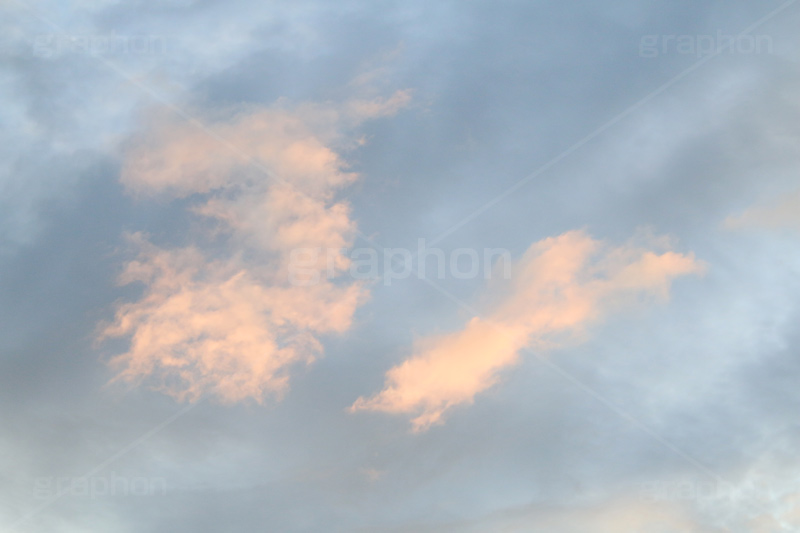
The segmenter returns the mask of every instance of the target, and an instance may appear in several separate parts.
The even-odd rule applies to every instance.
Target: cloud
[[[374,397],[358,399],[350,409],[414,414],[413,425],[415,430],[422,430],[442,421],[443,414],[454,406],[473,403],[475,395],[497,383],[500,370],[514,364],[523,348],[548,349],[582,337],[586,327],[612,312],[645,300],[667,300],[672,280],[679,276],[702,272],[704,266],[692,256],[669,251],[658,253],[632,243],[614,247],[592,238],[582,231],[574,231],[534,243],[514,266],[510,282],[492,287],[494,301],[485,316],[472,318],[461,331],[424,338],[416,342],[411,357],[387,372],[384,389]],[[662,247],[669,245],[663,241],[650,243]]]
[[[357,144],[347,136],[350,130],[366,120],[392,115],[409,102],[410,91],[399,91],[388,98],[356,99],[340,104],[305,104],[289,109],[284,101],[272,108],[236,108],[217,112],[225,118],[210,117],[202,123],[184,118],[168,110],[156,109],[145,120],[145,131],[130,142],[122,170],[121,181],[133,193],[165,193],[179,197],[242,185],[253,179],[263,179],[265,171],[274,180],[313,197],[329,198],[332,189],[348,184],[357,177],[354,173],[346,171],[347,166],[335,149],[348,147]],[[252,169],[255,165],[259,171],[254,178]]]
[[[800,227],[800,190],[785,194],[782,198],[765,205],[754,206],[748,209],[740,215],[728,217],[725,221],[725,226],[730,229],[737,229],[745,227],[761,227],[770,229],[791,228]]]
[[[722,529],[702,525],[694,514],[674,502],[652,502],[634,494],[599,503],[591,504],[578,504],[568,507],[536,505],[529,505],[497,511],[489,516],[455,528],[444,527],[436,531],[501,531],[518,532],[534,530],[561,532],[591,531],[598,533],[638,532],[645,533],[665,533],[677,531],[696,533],[722,533]]]
[[[117,310],[115,322],[104,329],[103,337],[131,336],[130,349],[112,360],[112,365],[121,370],[116,379],[134,381],[146,376],[154,376],[155,387],[181,399],[195,400],[205,393],[211,394],[226,402],[235,402],[250,398],[260,401],[267,392],[280,396],[287,384],[287,370],[291,364],[311,362],[323,349],[315,334],[346,331],[350,326],[354,311],[368,296],[363,286],[357,284],[338,286],[327,280],[307,287],[281,286],[257,277],[257,272],[248,269],[236,260],[210,262],[197,248],[162,250],[146,241],[140,233],[130,237],[141,251],[137,259],[129,263],[121,279],[123,283],[142,282],[147,288],[139,301],[124,304]]]
[[[357,143],[351,140],[353,128],[364,120],[393,114],[409,101],[405,91],[386,99],[356,100],[339,105],[303,105],[290,109],[284,101],[274,108],[228,110],[228,119],[218,117],[200,126],[158,109],[148,117],[146,130],[128,143],[121,179],[127,190],[136,195],[191,199],[191,212],[213,222],[211,231],[190,246],[162,250],[138,232],[129,238],[137,252],[120,277],[121,284],[142,283],[145,287],[141,299],[118,306],[114,320],[101,329],[100,340],[119,337],[130,338],[129,349],[111,360],[119,381],[138,382],[146,380],[155,388],[183,400],[194,401],[207,393],[227,403],[279,395],[286,389],[291,365],[311,362],[323,352],[319,335],[344,332],[350,327],[355,311],[369,296],[365,283],[341,278],[350,263],[343,250],[352,245],[357,229],[347,202],[336,198],[340,190],[358,177],[348,170],[339,152]],[[299,283],[291,277],[290,264],[295,251],[311,248],[329,250],[318,262],[304,264],[304,272],[315,274],[313,283]]]

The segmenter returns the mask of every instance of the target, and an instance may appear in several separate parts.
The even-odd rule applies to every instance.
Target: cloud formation
[[[211,261],[195,248],[163,250],[149,243],[139,234],[131,237],[141,250],[138,258],[129,263],[121,279],[123,283],[143,282],[147,289],[139,301],[124,304],[118,309],[115,322],[103,331],[105,337],[131,336],[130,349],[112,360],[113,366],[121,370],[116,379],[132,381],[152,375],[156,387],[180,399],[196,400],[206,392],[227,403],[253,398],[260,401],[267,392],[278,395],[286,389],[288,366],[297,363],[309,363],[323,351],[316,334],[342,331],[349,329],[354,311],[367,298],[365,287],[357,284],[337,286],[327,281],[304,287],[276,284],[264,279],[238,261]]]
[[[197,242],[183,248],[163,249],[149,242],[143,234],[132,234],[129,239],[138,252],[119,279],[122,284],[144,283],[144,295],[137,301],[119,305],[114,321],[103,328],[99,338],[130,337],[129,349],[111,360],[118,373],[115,379],[133,382],[147,380],[156,388],[183,400],[196,400],[207,393],[227,403],[251,399],[261,402],[266,394],[279,395],[286,389],[289,368],[296,363],[308,363],[323,352],[319,334],[344,332],[350,327],[355,310],[369,297],[365,283],[341,279],[350,263],[343,249],[351,246],[357,230],[346,201],[336,199],[340,190],[358,177],[348,169],[339,152],[357,144],[352,138],[353,129],[364,120],[392,114],[408,102],[409,93],[401,91],[388,98],[289,108],[285,102],[268,109],[237,109],[202,125],[159,110],[149,117],[145,131],[128,143],[121,179],[127,190],[139,196],[192,197],[192,212],[213,223],[211,231]],[[322,258],[316,268],[328,275],[315,277],[315,283],[297,284],[289,277],[288,264],[294,250],[317,247],[341,252]]]
[[[748,209],[740,215],[728,217],[725,221],[725,226],[732,230],[744,227],[761,227],[770,229],[791,228],[800,227],[800,190],[788,194],[768,204],[754,206]]]
[[[416,342],[410,358],[387,372],[384,390],[370,398],[359,398],[350,409],[413,414],[412,426],[419,431],[441,422],[443,414],[452,407],[473,402],[475,395],[498,382],[499,370],[514,364],[523,348],[549,349],[582,336],[586,327],[615,311],[643,300],[667,300],[672,280],[679,276],[700,273],[704,267],[692,254],[685,255],[669,250],[659,253],[633,243],[615,247],[592,238],[583,231],[572,231],[533,244],[513,267],[511,281],[493,288],[494,303],[483,317],[473,317],[461,331],[424,338]],[[667,248],[669,243],[663,239],[651,245]]]
[[[454,527],[444,527],[436,531],[460,531],[467,532],[490,531],[524,531],[537,530],[559,532],[591,531],[597,533],[639,532],[644,533],[664,533],[678,531],[690,533],[723,533],[723,529],[702,525],[694,513],[675,502],[663,501],[649,501],[636,494],[626,494],[609,501],[579,504],[568,507],[537,505],[529,505],[500,510],[484,518]]]

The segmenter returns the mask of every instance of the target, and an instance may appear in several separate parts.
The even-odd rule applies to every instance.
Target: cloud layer
[[[770,229],[793,228],[800,226],[800,191],[794,191],[774,200],[768,204],[752,206],[740,215],[728,217],[725,221],[726,228],[734,229],[748,227],[761,227]]]
[[[401,2],[74,2],[40,0],[35,11],[64,30],[62,51],[41,44],[61,32],[14,4],[2,16],[0,187],[0,402],[4,431],[0,432],[0,530],[10,530],[28,512],[36,514],[17,531],[253,531],[263,527],[288,532],[452,533],[543,530],[552,533],[611,531],[798,531],[797,384],[800,380],[800,256],[791,204],[777,232],[757,224],[729,232],[720,222],[749,208],[773,208],[798,188],[796,142],[800,133],[800,2],[763,21],[775,5],[759,2]],[[554,157],[556,162],[440,242],[444,250],[506,248],[519,260],[531,243],[579,227],[607,241],[587,263],[595,264],[642,225],[678,238],[681,246],[626,245],[660,254],[690,250],[712,266],[703,278],[673,278],[666,306],[656,290],[612,291],[579,326],[536,330],[526,348],[511,352],[531,326],[500,314],[517,283],[493,283],[466,313],[428,285],[411,280],[361,287],[343,276],[346,257],[334,256],[334,283],[294,287],[285,270],[289,248],[350,241],[356,228],[394,247],[429,241]],[[439,406],[418,404],[399,414],[346,412],[356,399],[380,394],[386,371],[444,337],[455,336],[478,316],[459,346],[468,356],[477,340],[510,345],[487,363],[475,360],[471,385],[498,384],[443,412],[436,430],[414,435],[407,421]],[[772,50],[757,54],[728,52],[708,61],[672,48],[655,58],[641,57],[641,43],[660,35],[735,35],[761,20],[753,36],[771,36]],[[42,509],[41,482],[89,473],[98,479],[146,477],[166,481],[167,495],[89,498],[73,492]],[[86,50],[94,37],[133,40],[149,36],[166,45],[153,53]],[[236,404],[222,407],[209,400],[177,419],[174,398],[147,390],[152,385],[187,401],[203,395]],[[206,132],[161,106],[142,117],[155,95],[183,106],[208,127]],[[573,375],[629,419],[541,365],[539,353]],[[414,111],[360,125],[361,118],[393,110],[409,99],[402,87],[414,87]],[[460,299],[470,298],[479,282],[446,278],[442,286]],[[90,339],[104,317],[114,335],[96,353]],[[699,60],[703,63],[623,116],[618,115]],[[278,409],[244,405],[279,395],[291,387]],[[717,485],[697,463],[736,485]],[[118,395],[127,380],[142,385],[132,394]],[[111,373],[98,359],[120,354]],[[352,297],[371,299],[352,315]],[[578,287],[598,278],[585,267]],[[600,128],[602,132],[573,150],[573,144]],[[105,67],[109,59],[130,75]],[[415,349],[410,332],[422,332]]]
[[[130,241],[138,251],[135,259],[129,262],[119,282],[145,284],[142,299],[119,306],[114,322],[103,329],[100,338],[130,337],[129,349],[112,360],[119,379],[132,382],[147,379],[153,386],[183,400],[195,400],[207,393],[227,403],[279,394],[286,389],[290,365],[309,362],[322,353],[321,334],[347,331],[357,308],[369,297],[364,283],[340,278],[350,263],[343,250],[352,244],[357,230],[347,202],[335,199],[338,192],[356,178],[337,151],[356,144],[349,134],[361,121],[394,113],[408,101],[408,93],[401,91],[389,98],[350,101],[340,105],[305,105],[289,110],[284,103],[273,109],[237,109],[226,118],[200,123],[159,110],[150,116],[146,130],[129,142],[121,179],[127,190],[140,196],[160,195],[169,198],[200,198],[190,207],[194,213],[212,221],[212,229],[197,242],[185,247],[163,249],[149,242],[143,234],[132,234]],[[290,278],[289,263],[295,251],[309,248],[331,250],[314,265],[304,264],[304,272],[315,271],[314,284]]]
[[[475,395],[497,383],[500,370],[514,364],[523,348],[548,349],[582,336],[586,327],[620,308],[645,300],[666,300],[672,282],[676,277],[703,272],[704,266],[692,256],[670,251],[659,253],[632,243],[615,247],[592,238],[582,231],[573,231],[533,244],[514,266],[510,284],[493,287],[495,301],[484,317],[473,317],[461,331],[422,339],[417,342],[410,358],[387,372],[385,388],[373,398],[358,398],[351,409],[414,414],[413,426],[418,431],[442,421],[443,414],[454,406],[472,403]],[[653,244],[663,246],[669,244],[663,241]]]

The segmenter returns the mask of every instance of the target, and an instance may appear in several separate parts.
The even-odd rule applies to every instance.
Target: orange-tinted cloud
[[[731,229],[746,227],[762,227],[770,229],[791,228],[800,228],[800,191],[796,191],[768,204],[755,206],[748,209],[740,215],[728,217],[725,222],[725,226]]]
[[[355,310],[368,296],[362,285],[337,286],[327,279],[306,287],[279,285],[260,278],[258,272],[234,260],[210,261],[197,249],[162,250],[145,241],[140,234],[132,238],[140,251],[139,257],[129,263],[121,279],[123,283],[142,282],[146,288],[141,300],[124,304],[117,310],[115,321],[104,329],[103,337],[131,336],[128,352],[113,358],[112,365],[121,370],[116,379],[135,381],[151,376],[156,387],[181,399],[196,400],[203,394],[212,394],[227,403],[250,398],[260,401],[267,394],[281,395],[286,386],[289,367],[297,363],[308,363],[321,353],[322,347],[316,336],[321,333],[342,332],[349,328]]]
[[[369,296],[363,283],[340,278],[350,262],[342,250],[352,245],[357,230],[347,203],[335,196],[355,179],[336,149],[355,145],[351,129],[363,120],[392,114],[408,101],[406,93],[400,92],[390,98],[323,106],[313,105],[240,110],[207,122],[205,130],[170,114],[152,114],[147,130],[128,144],[121,179],[128,190],[141,196],[154,195],[182,198],[192,196],[192,212],[215,222],[214,236],[223,238],[222,252],[205,253],[199,243],[175,249],[160,249],[138,233],[132,237],[138,256],[129,262],[120,282],[145,284],[142,298],[119,306],[114,321],[102,329],[101,338],[123,337],[131,339],[128,349],[111,361],[119,373],[116,379],[133,382],[144,381],[180,399],[195,400],[207,393],[227,403],[281,394],[286,387],[290,366],[309,362],[322,353],[320,334],[342,332],[349,328],[355,311]],[[293,253],[302,249],[325,250],[317,264],[304,264],[304,272],[315,270],[314,283],[295,284],[288,267]]]
[[[122,170],[121,180],[128,190],[137,193],[165,192],[175,196],[186,196],[263,180],[266,171],[275,183],[283,182],[302,193],[328,199],[332,190],[354,180],[357,175],[347,171],[347,166],[336,150],[354,145],[358,142],[350,137],[351,129],[363,121],[393,114],[409,102],[409,91],[399,91],[386,99],[353,100],[339,105],[306,104],[291,108],[283,107],[228,110],[225,117],[208,117],[202,127],[175,114],[159,109],[150,114],[145,131],[130,142]]]
[[[534,243],[514,266],[510,283],[494,286],[494,303],[483,318],[475,317],[461,331],[422,339],[416,343],[411,358],[387,372],[384,390],[370,398],[360,398],[352,405],[352,410],[368,410],[413,414],[413,428],[421,430],[441,421],[445,411],[457,405],[472,403],[476,394],[497,383],[499,371],[515,363],[522,349],[529,346],[541,349],[559,345],[567,339],[582,335],[585,327],[602,319],[606,314],[644,299],[667,299],[673,278],[702,271],[704,266],[691,256],[668,251],[660,253],[632,244],[615,247],[593,239],[580,230]]]

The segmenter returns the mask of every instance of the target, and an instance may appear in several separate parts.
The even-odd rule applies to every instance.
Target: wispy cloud
[[[675,502],[657,502],[647,501],[638,494],[626,494],[612,500],[563,506],[532,504],[498,510],[485,517],[424,530],[439,533],[459,531],[467,532],[490,531],[519,531],[542,530],[557,533],[563,533],[579,531],[589,531],[600,533],[634,532],[659,533],[670,531],[680,531],[690,533],[722,533],[723,529],[703,525],[696,514]]]
[[[592,238],[582,231],[573,231],[534,243],[514,266],[511,281],[491,288],[493,303],[483,317],[473,317],[461,331],[421,339],[415,344],[411,358],[387,372],[384,390],[370,398],[359,398],[350,409],[414,414],[412,422],[415,430],[422,430],[442,421],[443,414],[454,406],[472,403],[475,395],[496,384],[500,370],[514,364],[523,348],[548,349],[583,336],[587,326],[624,307],[646,300],[667,300],[672,280],[679,276],[702,272],[704,266],[692,256],[668,250],[658,253],[647,247],[631,243],[616,247]],[[669,247],[668,241],[651,239],[651,247]]]
[[[753,206],[737,216],[730,216],[725,221],[725,226],[731,229],[746,227],[762,227],[771,229],[790,228],[800,228],[800,190],[787,194],[766,204]]]
[[[357,230],[347,202],[338,198],[340,191],[358,177],[348,167],[340,153],[358,143],[354,130],[362,121],[395,113],[409,101],[409,92],[399,91],[392,96],[334,104],[289,106],[285,101],[272,108],[237,108],[208,119],[203,127],[158,109],[147,118],[145,131],[128,143],[121,179],[127,190],[139,196],[192,197],[192,212],[213,222],[211,232],[189,246],[172,249],[159,248],[140,233],[129,236],[138,253],[128,264],[119,282],[145,284],[142,298],[119,306],[114,321],[103,328],[100,338],[130,337],[129,349],[111,360],[120,380],[143,381],[182,400],[195,400],[207,393],[227,403],[281,394],[286,389],[290,366],[310,362],[323,352],[319,334],[347,331],[357,308],[369,297],[365,283],[342,278],[350,263],[343,249],[351,245]],[[325,257],[317,267],[327,272],[320,282],[303,286],[290,282],[287,267],[293,249],[315,247],[341,251],[338,255]]]

